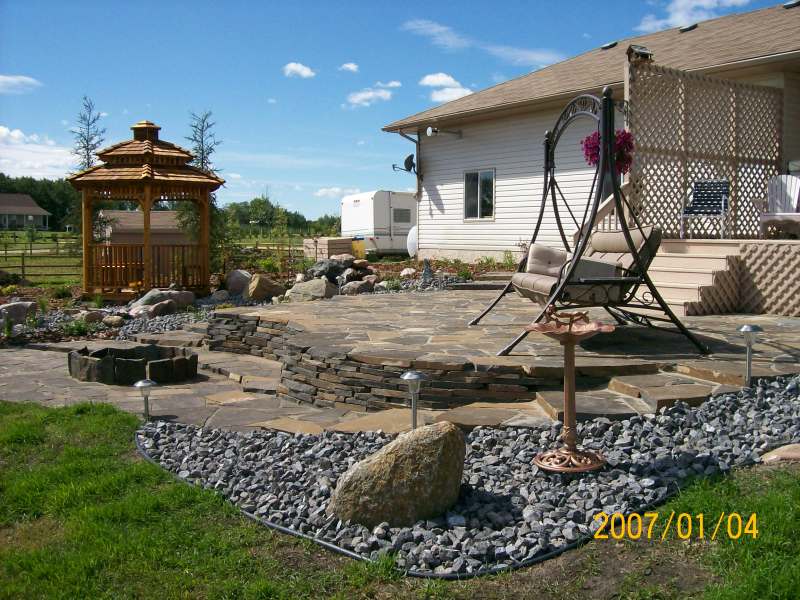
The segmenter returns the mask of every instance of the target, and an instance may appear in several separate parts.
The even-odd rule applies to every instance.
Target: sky
[[[219,202],[245,201],[267,192],[272,200],[312,218],[337,212],[343,194],[376,189],[414,190],[414,177],[391,169],[415,149],[409,141],[380,129],[392,121],[525,74],[614,40],[775,4],[759,0],[652,0],[551,2],[543,0],[400,2],[375,1],[319,2],[140,0],[136,2],[65,0],[0,0],[0,172],[13,176],[60,178],[75,170],[71,133],[84,95],[89,96],[103,116],[106,146],[131,137],[130,125],[145,118],[161,125],[161,138],[185,146],[191,112],[212,111],[219,146],[214,159],[226,184],[218,193]]]

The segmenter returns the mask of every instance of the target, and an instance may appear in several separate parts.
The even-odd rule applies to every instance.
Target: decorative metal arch
[[[619,178],[616,173],[614,145],[615,136],[614,119],[615,107],[626,112],[627,106],[613,102],[611,88],[603,89],[602,99],[591,95],[578,95],[562,110],[553,129],[546,132],[544,140],[544,185],[537,222],[528,248],[536,243],[549,199],[564,249],[573,256],[563,266],[555,289],[533,323],[540,321],[551,306],[561,309],[577,306],[601,306],[621,325],[633,323],[684,335],[705,355],[709,350],[683,325],[664,300],[650,279],[644,262],[633,241],[630,229],[638,229],[642,239],[647,239],[642,225],[621,189]],[[559,141],[566,130],[579,118],[590,118],[596,122],[600,136],[599,160],[593,178],[588,199],[581,222],[577,220],[558,184],[555,153]],[[590,279],[586,278],[573,279],[578,263],[588,247],[607,182],[611,185],[616,213],[620,217],[619,222],[636,270],[623,277]],[[612,296],[605,293],[607,302],[603,304],[579,302],[565,294],[566,286],[575,284],[592,287],[618,287],[620,300],[613,303],[607,300]],[[563,225],[559,201],[565,208],[580,233],[574,248],[571,248]],[[513,289],[510,281],[502,291],[484,311],[468,324],[475,325],[499,303],[502,298]],[[497,354],[506,355],[529,334],[524,330],[517,338]],[[663,318],[630,310],[643,309],[663,312]],[[518,264],[517,272],[523,272],[527,267],[527,253]],[[670,323],[675,328],[658,326],[657,322]],[[637,298],[637,292],[640,287],[646,287]]]

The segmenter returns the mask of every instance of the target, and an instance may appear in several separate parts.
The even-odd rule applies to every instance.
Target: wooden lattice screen
[[[686,237],[719,238],[724,225],[725,238],[758,238],[760,233],[759,203],[766,199],[768,179],[780,173],[782,128],[782,90],[735,82],[685,72],[641,61],[629,64],[627,125],[633,134],[635,146],[634,160],[630,175],[633,205],[645,222],[661,226],[664,237],[677,238],[680,233],[680,216],[694,181],[727,180],[730,184],[729,209],[724,224],[715,219],[695,218],[686,223]]]

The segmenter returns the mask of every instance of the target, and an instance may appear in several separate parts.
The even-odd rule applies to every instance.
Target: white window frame
[[[496,188],[496,168],[492,167],[484,168],[473,168],[462,171],[462,218],[464,222],[485,222],[494,221],[497,209]],[[466,217],[466,176],[470,173],[478,173],[478,217]],[[480,200],[481,194],[481,179],[480,174],[486,172],[492,172],[492,216],[480,216],[481,204]]]

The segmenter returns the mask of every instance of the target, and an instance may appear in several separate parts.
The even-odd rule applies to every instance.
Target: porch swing
[[[549,311],[581,307],[602,307],[621,325],[636,324],[683,335],[703,354],[708,354],[708,348],[694,336],[675,315],[654,285],[648,274],[648,269],[660,246],[662,232],[652,225],[643,225],[623,192],[616,174],[614,143],[614,104],[611,89],[606,87],[601,98],[591,95],[581,95],[573,99],[560,114],[553,129],[544,135],[544,188],[537,222],[526,255],[520,262],[511,280],[489,306],[468,325],[476,325],[513,289],[542,306],[533,323],[541,321]],[[577,220],[558,183],[555,156],[559,140],[572,123],[581,118],[593,118],[600,136],[599,158],[581,224]],[[536,243],[549,200],[564,250]],[[601,205],[612,203],[619,225],[617,230],[595,229]],[[577,229],[573,250],[566,235],[559,204],[563,204]],[[530,332],[524,331],[498,353],[498,357],[508,355]],[[604,204],[603,193],[609,186],[613,192]]]

